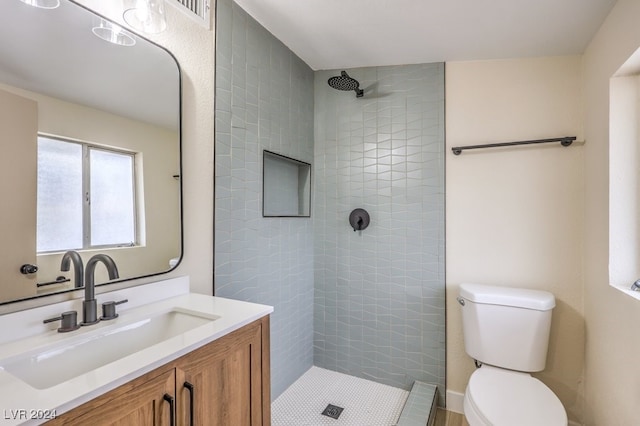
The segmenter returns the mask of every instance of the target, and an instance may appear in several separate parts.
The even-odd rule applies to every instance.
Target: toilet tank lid
[[[474,303],[510,306],[541,311],[552,310],[555,306],[555,298],[553,294],[546,291],[517,288],[477,284],[464,283],[460,285],[459,293],[461,297]]]

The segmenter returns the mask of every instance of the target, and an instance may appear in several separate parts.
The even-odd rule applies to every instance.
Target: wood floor
[[[462,414],[456,413],[439,408],[436,414],[435,426],[470,426],[466,420]]]

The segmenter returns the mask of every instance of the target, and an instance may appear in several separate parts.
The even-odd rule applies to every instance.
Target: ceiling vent
[[[168,0],[167,3],[172,5],[185,14],[208,29],[211,29],[211,13],[210,0]]]

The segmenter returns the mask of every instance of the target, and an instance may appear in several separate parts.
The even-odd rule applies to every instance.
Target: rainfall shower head
[[[359,82],[348,75],[346,71],[342,71],[340,76],[335,76],[328,79],[328,84],[333,88],[339,90],[347,91],[354,90],[356,93],[356,97],[363,97],[364,91],[359,88]]]

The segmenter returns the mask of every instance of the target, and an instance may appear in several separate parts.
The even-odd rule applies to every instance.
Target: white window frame
[[[140,245],[139,222],[139,210],[137,180],[137,153],[121,149],[102,146],[79,140],[75,140],[46,134],[42,133],[38,133],[38,139],[45,138],[67,143],[79,145],[82,147],[82,194],[83,199],[82,206],[82,235],[83,247],[72,247],[47,251],[38,251],[37,254],[45,254],[58,252],[68,250],[86,250],[127,247],[134,247]],[[91,181],[90,176],[91,172],[90,167],[90,155],[91,151],[101,151],[131,157],[132,171],[133,217],[133,232],[135,240],[130,242],[104,245],[91,245],[91,198],[90,187]]]

